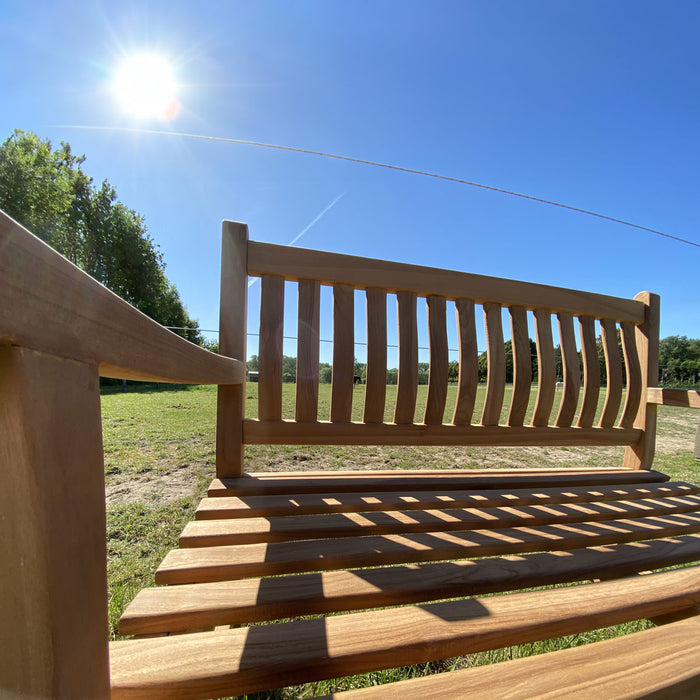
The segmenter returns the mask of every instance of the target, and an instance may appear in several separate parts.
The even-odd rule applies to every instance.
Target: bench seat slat
[[[213,479],[208,491],[208,496],[249,496],[270,494],[355,492],[361,490],[376,491],[463,489],[534,488],[548,488],[562,486],[603,486],[607,485],[664,482],[670,480],[665,474],[651,470],[629,470],[573,469],[569,470],[520,470],[453,472],[401,472],[378,472],[374,474],[351,472],[292,474],[263,473],[236,478]]]
[[[688,567],[666,572],[599,583],[484,598],[476,598],[260,626],[151,639],[114,642],[110,644],[112,698],[206,697],[247,693],[298,683],[418,663],[584,631],[635,619],[658,616],[689,608],[700,602],[699,567]]]
[[[651,499],[548,505],[512,506],[493,508],[439,509],[383,511],[221,520],[196,520],[187,523],[179,539],[179,547],[204,547],[220,545],[291,541],[299,539],[312,539],[441,531],[473,530],[486,527],[495,528],[611,520],[700,511],[700,495]]]
[[[181,584],[300,572],[344,569],[356,567],[445,560],[478,556],[493,556],[568,549],[684,535],[700,531],[700,514],[692,513],[598,523],[593,522],[486,530],[456,531],[377,536],[241,545],[231,545],[171,550],[155,572],[156,584]]]
[[[424,700],[459,697],[467,687],[471,697],[507,697],[511,700],[529,700],[533,698],[564,697],[570,700],[587,700],[598,697],[614,700],[633,697],[678,698],[698,697],[700,693],[700,674],[697,661],[700,656],[700,618],[690,618],[672,624],[596,643],[501,663],[334,694],[317,700],[336,698],[340,700]]]
[[[584,487],[525,489],[497,489],[474,491],[434,491],[358,493],[298,494],[287,496],[239,496],[203,498],[197,508],[195,516],[197,520],[318,514],[325,513],[363,512],[399,510],[418,510],[450,506],[455,508],[482,507],[520,506],[538,504],[578,503],[588,501],[631,500],[696,494],[700,492],[700,487],[682,482]]]
[[[120,633],[125,635],[171,633],[224,625],[239,624],[306,615],[364,609],[505,591],[593,579],[605,579],[630,575],[642,571],[689,563],[700,559],[700,535],[627,544],[516,556],[407,566],[397,566],[351,571],[340,571],[151,588],[140,591],[120,619]]]

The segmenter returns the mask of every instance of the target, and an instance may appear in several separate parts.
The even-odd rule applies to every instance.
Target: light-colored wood
[[[580,370],[574,332],[573,319],[570,314],[557,313],[562,361],[563,381],[564,385],[562,394],[562,398],[558,414],[555,421],[556,427],[568,427],[572,424],[577,405],[580,386]]]
[[[415,565],[308,574],[151,588],[141,590],[127,608],[120,621],[120,634],[163,634],[225,624],[243,624],[291,617],[374,608],[498,592],[595,579],[606,580],[635,574],[648,569],[685,564],[700,559],[700,535],[688,535],[679,538],[654,540],[640,547],[638,543],[576,549],[569,552],[552,552]]]
[[[246,269],[248,236],[248,229],[245,224],[225,220],[222,225],[222,254],[220,300],[219,351],[222,356],[246,360],[247,304],[247,273]],[[243,474],[243,456],[244,452],[242,422],[245,416],[245,378],[242,383],[230,386],[219,386],[217,394],[216,462],[217,477],[235,477]]]
[[[355,613],[302,621],[151,639],[114,642],[110,645],[113,698],[145,697],[205,697],[248,693],[297,683],[419,663],[584,631],[643,617],[670,613],[691,602],[700,602],[696,571],[692,567],[648,576],[500,596],[434,603],[422,606]]]
[[[330,420],[343,422],[351,420],[352,405],[354,385],[354,288],[347,285],[338,284],[333,286],[333,364]]]
[[[627,700],[632,697],[675,698],[679,700],[700,695],[700,675],[697,670],[697,659],[700,654],[700,620],[694,619],[674,623],[670,627],[647,630],[600,642],[556,651],[551,653],[512,660],[496,664],[407,680],[395,683],[338,693],[325,697],[341,700],[436,700],[458,696],[468,687],[470,696],[485,698],[508,698],[512,700],[563,697],[573,700],[588,700],[599,697],[609,700]]]
[[[218,356],[188,342],[141,313],[72,264],[5,214],[0,211],[0,313],[0,343],[18,345],[98,366],[102,376],[151,381],[184,383],[235,384],[244,380],[244,365],[239,359],[233,360]]]
[[[434,532],[447,529],[453,532],[489,527],[495,529],[536,525],[603,521],[656,516],[700,510],[700,496],[690,496],[624,501],[613,501],[550,505],[525,505],[516,507],[442,508],[415,510],[399,510],[350,513],[248,518],[242,519],[197,520],[187,523],[179,539],[180,548],[287,541],[306,539]]]
[[[418,369],[417,308],[416,294],[409,292],[397,292],[399,354],[398,383],[394,419],[395,424],[413,424],[416,406]]]
[[[503,403],[505,388],[505,361],[504,344],[500,305],[492,303],[483,305],[488,362],[486,394],[481,422],[482,426],[498,426]]]
[[[700,493],[700,487],[680,482],[631,485],[593,486],[523,489],[455,490],[343,493],[331,492],[316,494],[295,493],[290,495],[268,496],[221,496],[204,498],[197,507],[195,515],[197,520],[263,517],[333,513],[347,513],[401,510],[417,510],[446,507],[455,508],[540,505],[618,500],[632,501],[641,499],[691,495]]]
[[[544,285],[373,259],[251,241],[249,249],[249,270],[251,275],[272,274],[281,275],[293,280],[314,279],[325,285],[344,283],[359,289],[374,287],[384,288],[391,292],[410,291],[423,298],[432,295],[443,296],[451,300],[466,298],[482,303],[492,302],[505,306],[516,304],[529,309],[539,308],[570,313],[642,323],[644,316],[644,306],[637,301]]]
[[[607,386],[605,402],[599,425],[605,428],[613,426],[619,410],[622,391],[622,367],[618,348],[616,324],[612,321],[603,319],[600,323],[601,331],[601,337],[606,365]]]
[[[668,477],[660,472],[623,469],[586,468],[582,469],[545,469],[421,471],[323,472],[283,472],[257,473],[234,479],[214,479],[208,489],[208,497],[231,496],[255,496],[271,494],[302,494],[306,493],[327,494],[348,493],[368,491],[372,494],[390,491],[460,490],[542,488],[552,488],[568,486],[595,486],[601,488],[608,485],[648,484],[668,481]]]
[[[643,436],[638,444],[626,449],[623,461],[623,465],[630,468],[650,469],[652,465],[655,449],[657,410],[656,404],[648,404],[645,400],[649,386],[653,386],[658,382],[659,360],[660,299],[657,295],[646,292],[641,292],[634,299],[645,303],[646,315],[644,323],[636,328],[636,345],[637,353],[641,367],[641,400],[633,426],[643,429]]]
[[[597,352],[595,333],[595,320],[591,317],[580,317],[579,324],[582,357],[583,361],[584,383],[583,400],[581,410],[577,422],[577,427],[592,427],[598,403],[601,378],[599,360]]]
[[[98,371],[97,365],[87,365],[23,348],[0,346],[0,649],[0,696],[15,698],[74,697],[109,698],[105,504]]]
[[[295,416],[297,421],[315,421],[318,413],[319,353],[320,295],[320,288],[318,282],[310,280],[300,280],[298,286],[299,297],[298,312],[298,334],[297,357],[296,386],[296,411]]]
[[[529,400],[532,380],[532,362],[527,320],[527,312],[525,308],[517,306],[513,306],[509,309],[511,321],[511,332],[513,359],[513,391],[507,424],[511,426],[523,426]]]
[[[250,444],[309,444],[402,445],[496,445],[513,446],[540,445],[628,445],[639,441],[641,430],[633,428],[601,428],[510,426],[455,425],[449,424],[436,425],[414,424],[380,424],[278,421],[258,421],[253,419],[244,421],[244,441]]]
[[[384,417],[386,394],[387,356],[387,302],[385,289],[369,288],[366,290],[367,336],[367,360],[364,414],[363,419],[365,423],[383,423]]]
[[[227,580],[257,576],[343,569],[364,566],[376,566],[475,557],[519,554],[538,551],[570,550],[586,546],[595,546],[690,534],[700,532],[700,513],[686,513],[617,521],[613,528],[607,524],[587,521],[583,523],[459,531],[359,537],[238,545],[227,545],[173,550],[168,553],[157,569],[155,576],[156,583],[169,585]]]
[[[456,317],[459,335],[459,367],[458,392],[452,422],[457,425],[471,425],[478,383],[478,354],[474,305],[472,300],[460,298],[455,301]]]
[[[551,322],[551,315],[548,311],[535,309],[534,313],[538,366],[538,388],[536,402],[532,422],[533,426],[543,427],[548,425],[554,402],[556,382],[556,373]]]
[[[284,278],[265,275],[261,280],[261,296],[258,379],[258,418],[268,420],[281,419],[282,412],[283,352],[284,282]]]
[[[449,362],[446,317],[446,301],[444,297],[429,296],[427,300],[427,307],[430,349],[430,368],[428,392],[425,411],[424,424],[442,424],[447,394]]]
[[[700,391],[696,390],[688,390],[670,389],[654,387],[647,388],[647,402],[660,405],[666,405],[679,407],[700,408]]]
[[[632,324],[622,323],[621,328],[622,343],[625,361],[626,379],[626,400],[620,422],[620,427],[630,427],[634,425],[643,391],[642,380],[640,362],[638,355],[635,333],[635,328]]]

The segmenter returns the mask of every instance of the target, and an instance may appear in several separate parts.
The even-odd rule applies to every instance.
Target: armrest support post
[[[98,367],[14,346],[0,347],[0,545],[0,649],[0,689],[14,697],[70,697],[109,698],[105,496]]]
[[[660,299],[658,295],[647,292],[641,292],[635,296],[635,300],[643,302],[646,306],[644,323],[636,327],[636,337],[637,353],[642,375],[641,399],[633,427],[643,429],[642,437],[639,442],[626,448],[623,463],[623,467],[635,469],[650,469],[654,458],[656,430],[657,406],[644,400],[648,387],[655,385],[658,380],[660,311]]]
[[[244,367],[244,376],[241,384],[218,387],[217,422],[216,472],[218,478],[237,477],[243,475],[243,427],[245,396],[245,372],[247,320],[247,262],[248,228],[245,224],[224,220],[222,230],[222,262],[219,349],[220,354],[241,360]]]

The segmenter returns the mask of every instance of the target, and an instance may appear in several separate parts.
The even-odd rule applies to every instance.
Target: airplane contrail
[[[298,241],[341,199],[345,195],[345,191],[339,195],[328,205],[301,231],[286,245],[293,246]],[[248,287],[251,287],[260,279],[256,277],[249,281]]]
[[[288,245],[291,246],[293,245],[304,235],[327,213],[345,194],[344,192],[339,195],[322,211],[291,241]]]
[[[669,234],[658,230],[597,212],[502,188],[444,175],[396,165],[296,147],[258,142],[247,140],[187,133],[137,128],[105,126],[79,125],[49,125],[49,128],[62,128],[84,130],[120,132],[172,136],[195,139],[241,144],[313,155],[398,171],[452,182],[520,198],[598,218],[630,227],[700,248],[700,243]]]

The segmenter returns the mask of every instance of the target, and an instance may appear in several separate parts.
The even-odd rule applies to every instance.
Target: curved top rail
[[[349,284],[359,289],[378,287],[390,292],[407,291],[422,296],[439,295],[449,299],[468,298],[480,303],[497,303],[507,307],[514,304],[530,309],[543,309],[641,324],[645,317],[645,306],[640,301],[551,286],[420,266],[272,244],[250,241],[248,249],[248,275],[278,275],[290,280],[311,279],[326,285],[338,283]]]
[[[0,210],[0,343],[10,343],[69,359],[98,365],[101,376],[141,380],[198,384],[237,384],[244,380],[244,366],[241,361],[214,354],[187,341],[168,330],[133,307],[64,258]]]

